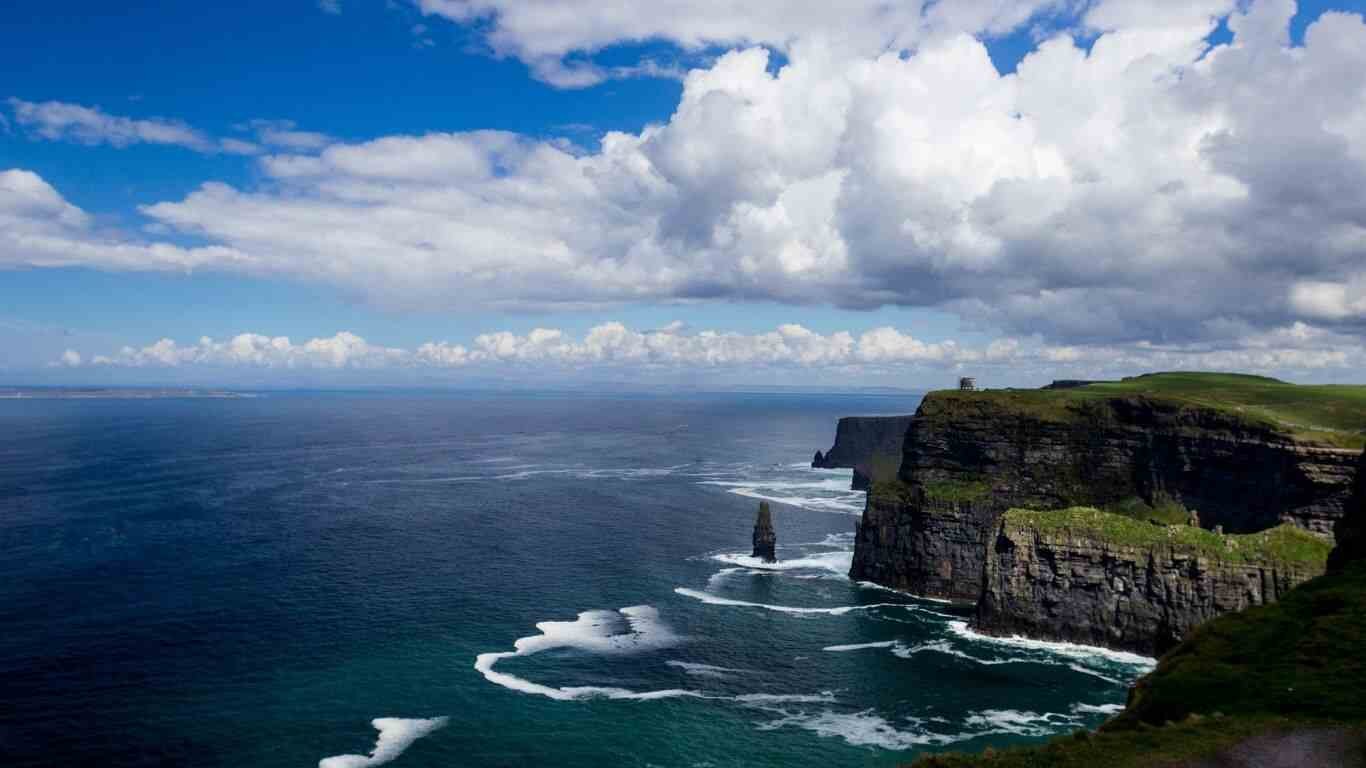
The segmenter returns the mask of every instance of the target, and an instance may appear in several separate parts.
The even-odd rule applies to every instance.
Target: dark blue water
[[[230,400],[0,401],[0,749],[7,765],[192,765],[327,766],[522,766],[534,761],[563,766],[894,765],[923,750],[970,749],[1032,740],[1098,723],[1145,664],[1081,649],[986,640],[964,632],[965,610],[853,583],[844,577],[861,494],[848,492],[848,473],[805,468],[814,449],[828,447],[841,415],[911,412],[916,402],[893,397],[743,396],[645,397],[313,394]],[[758,571],[745,559],[757,498],[774,499],[783,571]]]

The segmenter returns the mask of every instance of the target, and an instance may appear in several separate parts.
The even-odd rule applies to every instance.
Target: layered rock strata
[[[1179,643],[1194,627],[1218,615],[1272,602],[1300,583],[1321,574],[1330,546],[1324,539],[1289,525],[1268,532],[1241,536],[1226,536],[1179,526],[1165,528],[1093,510],[1068,510],[1053,512],[1008,512],[988,546],[983,587],[973,623],[975,629],[993,635],[1021,635],[1122,649],[1157,656]],[[1064,517],[1069,524],[1049,525],[1050,517]]]
[[[1141,396],[1042,401],[1031,393],[993,392],[976,393],[936,392],[926,396],[907,429],[898,483],[873,487],[857,536],[851,577],[934,597],[975,600],[981,595],[989,541],[995,536],[1002,513],[1011,508],[1055,509],[1076,506],[1102,507],[1128,502],[1179,506],[1197,512],[1200,525],[1235,533],[1259,531],[1287,522],[1330,538],[1350,494],[1359,452],[1303,443],[1271,427],[1241,419],[1238,415]]]

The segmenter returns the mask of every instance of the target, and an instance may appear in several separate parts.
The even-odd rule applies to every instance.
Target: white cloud
[[[333,15],[338,15],[342,13],[342,9],[340,0],[317,0],[318,8],[325,13]]]
[[[49,233],[48,247],[11,247],[0,256],[14,263],[78,263],[116,268],[160,268],[180,264],[325,281],[397,308],[594,307],[640,302],[764,300],[861,308],[891,304],[942,308],[1013,337],[1046,339],[1062,358],[1096,348],[1221,349],[1242,355],[1255,336],[1302,321],[1349,332],[1364,320],[1361,267],[1366,248],[1366,25],[1358,14],[1327,13],[1307,28],[1304,47],[1286,47],[1290,4],[1260,0],[1229,18],[1234,42],[1209,49],[1204,39],[1230,3],[1102,2],[1091,5],[1080,25],[1099,34],[1089,49],[1065,34],[1046,38],[1009,76],[999,74],[981,43],[956,29],[1008,29],[1042,5],[856,3],[841,9],[849,24],[832,24],[825,7],[759,3],[717,5],[715,14],[639,13],[624,6],[451,0],[424,5],[429,13],[493,20],[494,41],[512,54],[573,65],[575,52],[658,35],[688,47],[735,39],[782,43],[789,62],[776,73],[764,48],[734,50],[686,76],[680,104],[668,121],[634,134],[608,132],[594,151],[500,131],[395,136],[262,157],[267,182],[252,190],[209,182],[184,199],[147,206],[142,212],[170,232],[201,238],[215,249],[170,250],[103,237],[47,185],[48,206],[10,210],[13,231]],[[566,343],[545,338],[525,350]],[[831,39],[828,28],[858,39]]]
[[[928,342],[893,327],[879,327],[857,334],[845,331],[822,334],[796,324],[785,324],[762,334],[713,330],[691,331],[679,323],[654,331],[637,331],[617,322],[605,322],[576,338],[560,329],[538,328],[524,334],[503,331],[480,334],[468,345],[445,342],[427,342],[413,350],[375,345],[348,331],[295,344],[289,338],[247,333],[222,341],[206,338],[184,346],[167,337],[142,348],[126,347],[113,354],[91,357],[89,365],[146,368],[177,368],[199,366],[288,370],[383,370],[408,369],[520,372],[528,377],[569,371],[688,372],[751,372],[758,369],[837,371],[855,378],[871,372],[948,371],[996,371],[996,378],[1087,376],[1115,376],[1154,370],[1193,369],[1258,371],[1272,373],[1361,369],[1366,363],[1366,350],[1352,338],[1302,323],[1250,336],[1235,348],[1212,349],[1194,345],[1164,347],[1146,343],[1104,346],[1050,346],[1036,339],[1001,338],[979,346],[962,345],[950,340]],[[75,367],[82,363],[69,349],[59,364]]]
[[[88,214],[64,200],[59,193],[36,174],[21,170],[0,170],[0,267],[28,266],[49,267],[83,266],[110,269],[168,270],[187,271],[204,264],[221,268],[236,264],[245,267],[246,255],[222,246],[186,248],[163,243],[133,241],[120,234],[101,231]]]
[[[323,133],[300,130],[293,121],[283,120],[262,120],[258,119],[238,128],[253,130],[259,143],[268,147],[297,152],[309,152],[319,150],[335,142],[332,138]]]
[[[650,3],[583,3],[566,0],[416,0],[423,13],[463,23],[489,21],[488,42],[495,52],[525,61],[535,76],[557,87],[574,88],[594,85],[608,78],[642,74],[639,70],[613,70],[598,66],[585,56],[624,42],[668,41],[690,51],[713,47],[763,45],[785,50],[796,42],[819,37],[838,48],[863,55],[909,49],[929,40],[959,33],[1003,35],[1043,11],[1065,7],[1064,0],[942,0],[933,3],[916,0],[848,0],[838,3],[790,2],[786,0],[656,0]]]
[[[219,141],[183,123],[159,118],[136,119],[108,114],[96,108],[55,101],[31,102],[11,97],[8,102],[17,123],[34,135],[47,140],[66,140],[90,145],[107,144],[120,149],[138,143],[178,146],[202,153],[219,153],[249,155],[258,153],[260,148],[249,142],[231,139]]]

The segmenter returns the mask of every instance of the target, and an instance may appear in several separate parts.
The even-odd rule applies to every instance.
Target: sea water
[[[967,626],[970,608],[909,596],[846,578],[862,493],[849,490],[850,471],[810,469],[809,456],[829,446],[840,415],[912,413],[915,397],[740,394],[668,396],[452,393],[267,393],[235,400],[31,400],[0,403],[0,676],[4,683],[0,744],[7,765],[373,766],[785,766],[896,765],[926,751],[967,750],[1035,741],[1097,724],[1121,706],[1127,685],[1152,665],[1141,657],[1063,645],[976,636]],[[770,567],[749,557],[751,527],[760,498],[773,504],[781,562]]]

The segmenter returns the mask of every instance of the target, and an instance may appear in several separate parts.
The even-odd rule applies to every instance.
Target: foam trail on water
[[[811,570],[823,570],[842,575],[847,574],[852,564],[853,553],[849,551],[837,551],[784,560],[769,564],[760,558],[741,553],[724,553],[712,555],[711,559],[719,562],[752,570],[775,571]]]
[[[704,677],[724,678],[736,674],[750,674],[749,670],[740,669],[676,660],[668,660],[665,665],[681,669],[685,673],[689,675]]]
[[[923,601],[950,605],[957,604],[953,600],[919,595],[909,592],[888,587],[868,581],[857,581],[858,586],[865,588],[889,592],[907,596]]]
[[[870,709],[859,712],[845,713],[826,710],[814,713],[786,713],[779,719],[757,726],[761,730],[773,730],[793,726],[814,732],[818,737],[836,737],[853,746],[868,746],[897,751],[928,745],[945,745],[971,738],[973,734],[939,734],[925,729],[920,721],[909,720],[907,729],[900,729]]]
[[[417,740],[446,725],[449,719],[445,716],[427,719],[413,719],[388,717],[375,719],[370,722],[379,732],[375,747],[369,755],[348,754],[324,758],[318,762],[319,768],[365,768],[390,762],[395,759]]]
[[[1082,703],[1077,703],[1072,708],[1073,712],[1083,714],[1104,714],[1108,715],[1115,714],[1124,710],[1125,706],[1122,704],[1091,705]]]
[[[573,648],[597,654],[620,654],[647,651],[676,645],[680,640],[658,617],[658,611],[650,606],[632,606],[615,611],[599,610],[582,612],[575,621],[546,621],[535,624],[540,633],[515,640],[513,651],[483,653],[476,657],[474,668],[492,683],[517,691],[563,701],[596,697],[615,699],[649,700],[687,696],[704,697],[699,692],[676,689],[642,692],[620,688],[596,686],[556,687],[536,683],[495,669],[497,662],[509,658],[532,655],[547,650],[559,648]]]
[[[974,641],[1030,650],[1041,650],[1084,661],[1102,658],[1121,664],[1147,669],[1155,667],[1156,659],[1138,654],[1098,647],[1051,641],[1035,640],[1019,636],[999,637],[980,634],[969,629],[965,621],[950,621],[948,625],[949,630],[957,636]]]
[[[683,587],[679,587],[674,590],[677,594],[695,599],[708,604],[715,605],[758,608],[778,612],[794,614],[818,614],[840,616],[855,611],[887,607],[901,608],[906,606],[894,603],[882,603],[853,606],[841,606],[824,608],[787,606],[757,603],[726,598],[709,593]]]
[[[875,649],[894,648],[902,645],[898,640],[873,642],[857,644],[833,645],[822,648],[823,651],[830,652],[844,652],[868,649]]]

